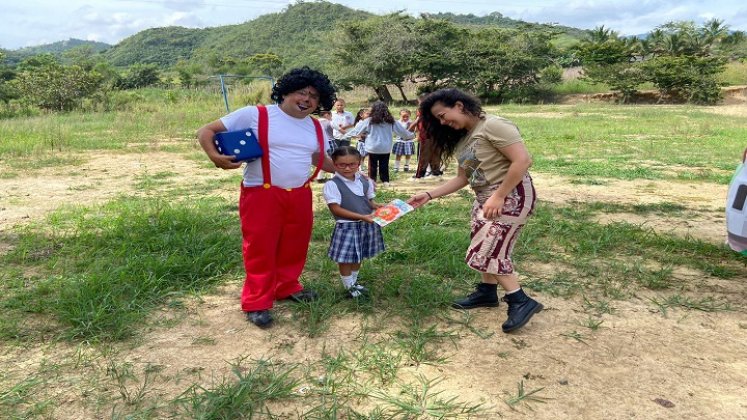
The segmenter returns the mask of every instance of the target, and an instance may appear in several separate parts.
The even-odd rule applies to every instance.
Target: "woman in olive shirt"
[[[542,304],[527,296],[520,287],[511,256],[516,239],[534,209],[536,195],[528,169],[531,165],[531,158],[515,125],[506,119],[484,113],[478,99],[458,89],[441,89],[427,96],[420,105],[421,116],[431,138],[441,150],[444,161],[454,155],[459,163],[456,177],[429,191],[413,195],[408,202],[417,208],[436,198],[451,194],[470,184],[476,196],[471,215],[471,241],[466,257],[466,264],[481,273],[482,280],[472,294],[453,303],[454,308],[498,307],[497,284],[505,291],[504,301],[508,303],[508,318],[502,326],[503,332],[511,332],[524,326],[534,314],[544,309]]]

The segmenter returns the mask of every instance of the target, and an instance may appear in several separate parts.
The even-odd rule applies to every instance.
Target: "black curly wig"
[[[271,99],[277,103],[281,103],[284,96],[312,85],[319,92],[319,108],[315,111],[327,110],[331,110],[336,99],[336,93],[335,89],[327,76],[319,71],[313,70],[306,66],[300,68],[292,69],[277,80],[272,89]]]
[[[429,136],[442,152],[442,157],[444,161],[452,156],[459,142],[467,133],[466,129],[457,130],[447,125],[441,125],[440,120],[431,113],[431,108],[438,103],[450,108],[455,106],[456,102],[461,102],[463,105],[463,113],[470,114],[482,118],[484,114],[479,99],[465,92],[455,88],[439,89],[429,94],[422,99],[419,108],[423,126]]]

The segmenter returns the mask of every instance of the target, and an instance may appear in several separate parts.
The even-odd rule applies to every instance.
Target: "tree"
[[[678,56],[661,56],[643,63],[643,67],[647,79],[654,83],[661,93],[673,99],[701,104],[716,104],[722,97],[721,89],[716,77],[724,68],[726,60],[719,57],[704,57],[684,55]]]
[[[255,54],[249,57],[247,61],[249,67],[255,71],[259,75],[268,75],[277,78],[282,74],[283,68],[283,60],[277,54],[271,53],[262,53],[258,54]]]
[[[398,86],[403,99],[407,100],[401,85],[412,73],[412,59],[415,48],[414,18],[396,13],[384,16],[378,16],[359,22],[351,22],[343,26],[339,35],[335,38],[333,55],[335,64],[334,78],[343,85],[351,84],[367,86],[373,89],[380,100],[391,103],[392,99],[386,84]]]
[[[19,95],[17,90],[10,81],[16,77],[16,72],[9,67],[4,67],[0,67],[0,101],[7,103],[12,99],[16,99]],[[5,54],[0,50],[0,65],[5,58]]]
[[[590,35],[576,47],[576,51],[583,64],[585,78],[593,82],[606,84],[615,92],[620,93],[620,102],[628,102],[636,93],[639,85],[644,82],[642,70],[637,62],[638,57],[642,58],[649,53],[650,49],[658,46],[659,38],[645,43],[639,42],[637,38],[628,40],[621,38],[615,32],[601,26],[591,31]]]
[[[462,46],[469,36],[469,31],[444,20],[431,19],[424,15],[417,23],[415,27],[415,35],[417,39],[417,44],[412,59],[414,69],[413,80],[425,83],[424,90],[430,91],[441,87],[457,85],[464,62],[468,59]]]
[[[82,45],[63,52],[62,57],[63,64],[69,64],[76,65],[82,68],[86,71],[92,70],[98,62],[103,62],[103,58],[96,56],[92,46],[90,45]]]
[[[483,96],[502,101],[509,95],[519,99],[529,99],[524,96],[539,85],[541,70],[553,64],[553,60],[558,54],[550,43],[552,32],[525,30],[505,30],[490,28],[483,28],[469,32],[464,51],[466,56],[465,71],[461,74],[459,84]]]
[[[86,71],[77,65],[65,66],[55,61],[32,67],[27,67],[21,71],[13,82],[23,97],[27,99],[40,108],[57,111],[69,111],[79,107],[83,99],[94,94],[101,84],[102,80],[101,75],[94,71]],[[32,60],[34,63],[38,63],[43,60]]]
[[[127,73],[117,82],[117,87],[123,89],[134,89],[146,87],[154,85],[158,83],[160,79],[159,76],[159,68],[154,64],[136,64],[129,67]]]

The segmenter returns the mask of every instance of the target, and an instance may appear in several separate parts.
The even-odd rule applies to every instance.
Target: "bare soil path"
[[[473,310],[473,326],[489,335],[484,339],[466,331],[460,334],[458,346],[443,348],[448,364],[403,367],[405,375],[445,378],[437,387],[448,397],[484,404],[488,409],[485,418],[674,419],[747,419],[747,318],[743,305],[730,312],[671,311],[665,317],[651,305],[652,292],[643,292],[631,300],[613,302],[615,313],[603,315],[601,327],[590,338],[573,339],[587,315],[582,311],[582,298],[563,299],[539,294],[547,309],[516,335],[504,335],[500,331],[504,308]],[[153,328],[139,342],[116,346],[117,357],[141,371],[150,365],[159,367],[150,391],[166,401],[176,398],[191,382],[200,381],[207,386],[230,374],[228,362],[244,357],[255,359],[271,357],[286,362],[317,360],[324,351],[360,346],[361,318],[354,316],[334,320],[329,332],[315,339],[302,335],[294,327],[287,307],[278,307],[279,324],[268,332],[249,326],[240,312],[238,300],[241,278],[189,306],[186,318],[172,326]],[[39,221],[59,206],[105,202],[120,194],[134,192],[139,177],[167,170],[194,177],[224,177],[225,173],[170,153],[158,153],[98,155],[66,174],[57,169],[38,170],[0,181],[0,242],[0,252],[9,247],[8,236],[16,225]],[[603,186],[570,184],[567,179],[544,174],[533,174],[541,200],[561,204],[572,200],[631,204],[667,202],[680,204],[689,209],[683,217],[646,217],[616,213],[602,222],[618,219],[647,224],[657,230],[696,237],[712,243],[724,242],[723,208],[726,194],[724,185],[666,181],[627,182],[614,180]],[[75,369],[62,369],[68,378],[47,391],[59,404],[52,409],[53,418],[94,418],[108,411],[81,402],[91,388],[117,395],[113,383],[93,383],[85,374],[106,369],[106,362],[89,349],[59,344],[32,348],[0,347],[0,383],[4,386],[22,379],[26,371],[38,369],[41,364],[77,358],[84,361]],[[541,387],[545,403],[520,404],[511,409],[504,401],[515,394],[521,380],[527,392]],[[391,188],[406,194],[437,184],[434,179],[415,184],[404,179],[394,182]],[[292,418],[307,409],[301,398],[298,403],[273,407],[273,413]],[[735,279],[718,285],[745,296],[745,279]],[[227,186],[221,194],[234,201],[235,188]],[[166,309],[155,317],[167,318],[174,316]],[[700,275],[682,271],[683,277]]]

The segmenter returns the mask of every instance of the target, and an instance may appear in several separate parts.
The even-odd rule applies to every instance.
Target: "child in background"
[[[367,154],[365,147],[365,140],[367,136],[367,132],[362,132],[358,137],[357,143],[356,147],[360,154],[363,160],[361,162],[361,171],[366,171],[365,162],[365,158]],[[354,123],[355,127],[358,127],[362,120],[368,118],[370,114],[370,110],[366,108],[361,108],[358,112],[355,118]]]
[[[368,158],[368,177],[375,181],[378,174],[384,187],[388,187],[390,179],[389,168],[389,161],[393,144],[393,135],[396,134],[405,139],[413,139],[415,135],[397,123],[389,111],[388,107],[383,101],[377,101],[372,104],[371,109],[370,116],[362,121],[359,125],[343,135],[343,139],[354,137],[364,132],[368,134],[365,143],[365,147]]]
[[[334,145],[333,128],[331,120],[332,118],[332,113],[326,110],[320,112],[318,120],[320,123],[327,138],[327,147],[326,152],[330,156],[334,149]]]
[[[409,172],[409,166],[411,157],[414,153],[414,140],[405,138],[398,136],[395,140],[393,148],[393,152],[395,156],[395,162],[394,173],[399,172],[402,156],[405,156],[404,172]],[[400,112],[400,119],[396,122],[408,131],[411,123],[410,119],[411,113],[408,109],[402,109]]]
[[[336,222],[327,256],[338,263],[341,280],[351,298],[357,298],[368,294],[368,290],[357,282],[362,259],[372,258],[385,250],[381,227],[373,221],[373,211],[381,205],[374,202],[375,192],[375,185],[358,171],[362,159],[360,153],[352,146],[341,146],[334,151],[331,157],[336,171],[332,179],[324,185],[323,191],[324,197]]]
[[[325,149],[327,155],[331,155],[335,148],[335,145],[333,135],[333,128],[331,120],[332,116],[332,112],[325,110],[320,112],[318,120],[321,125],[327,140],[326,151]],[[320,171],[316,178],[316,181],[321,183],[325,182],[328,178],[327,173],[323,171]]]

